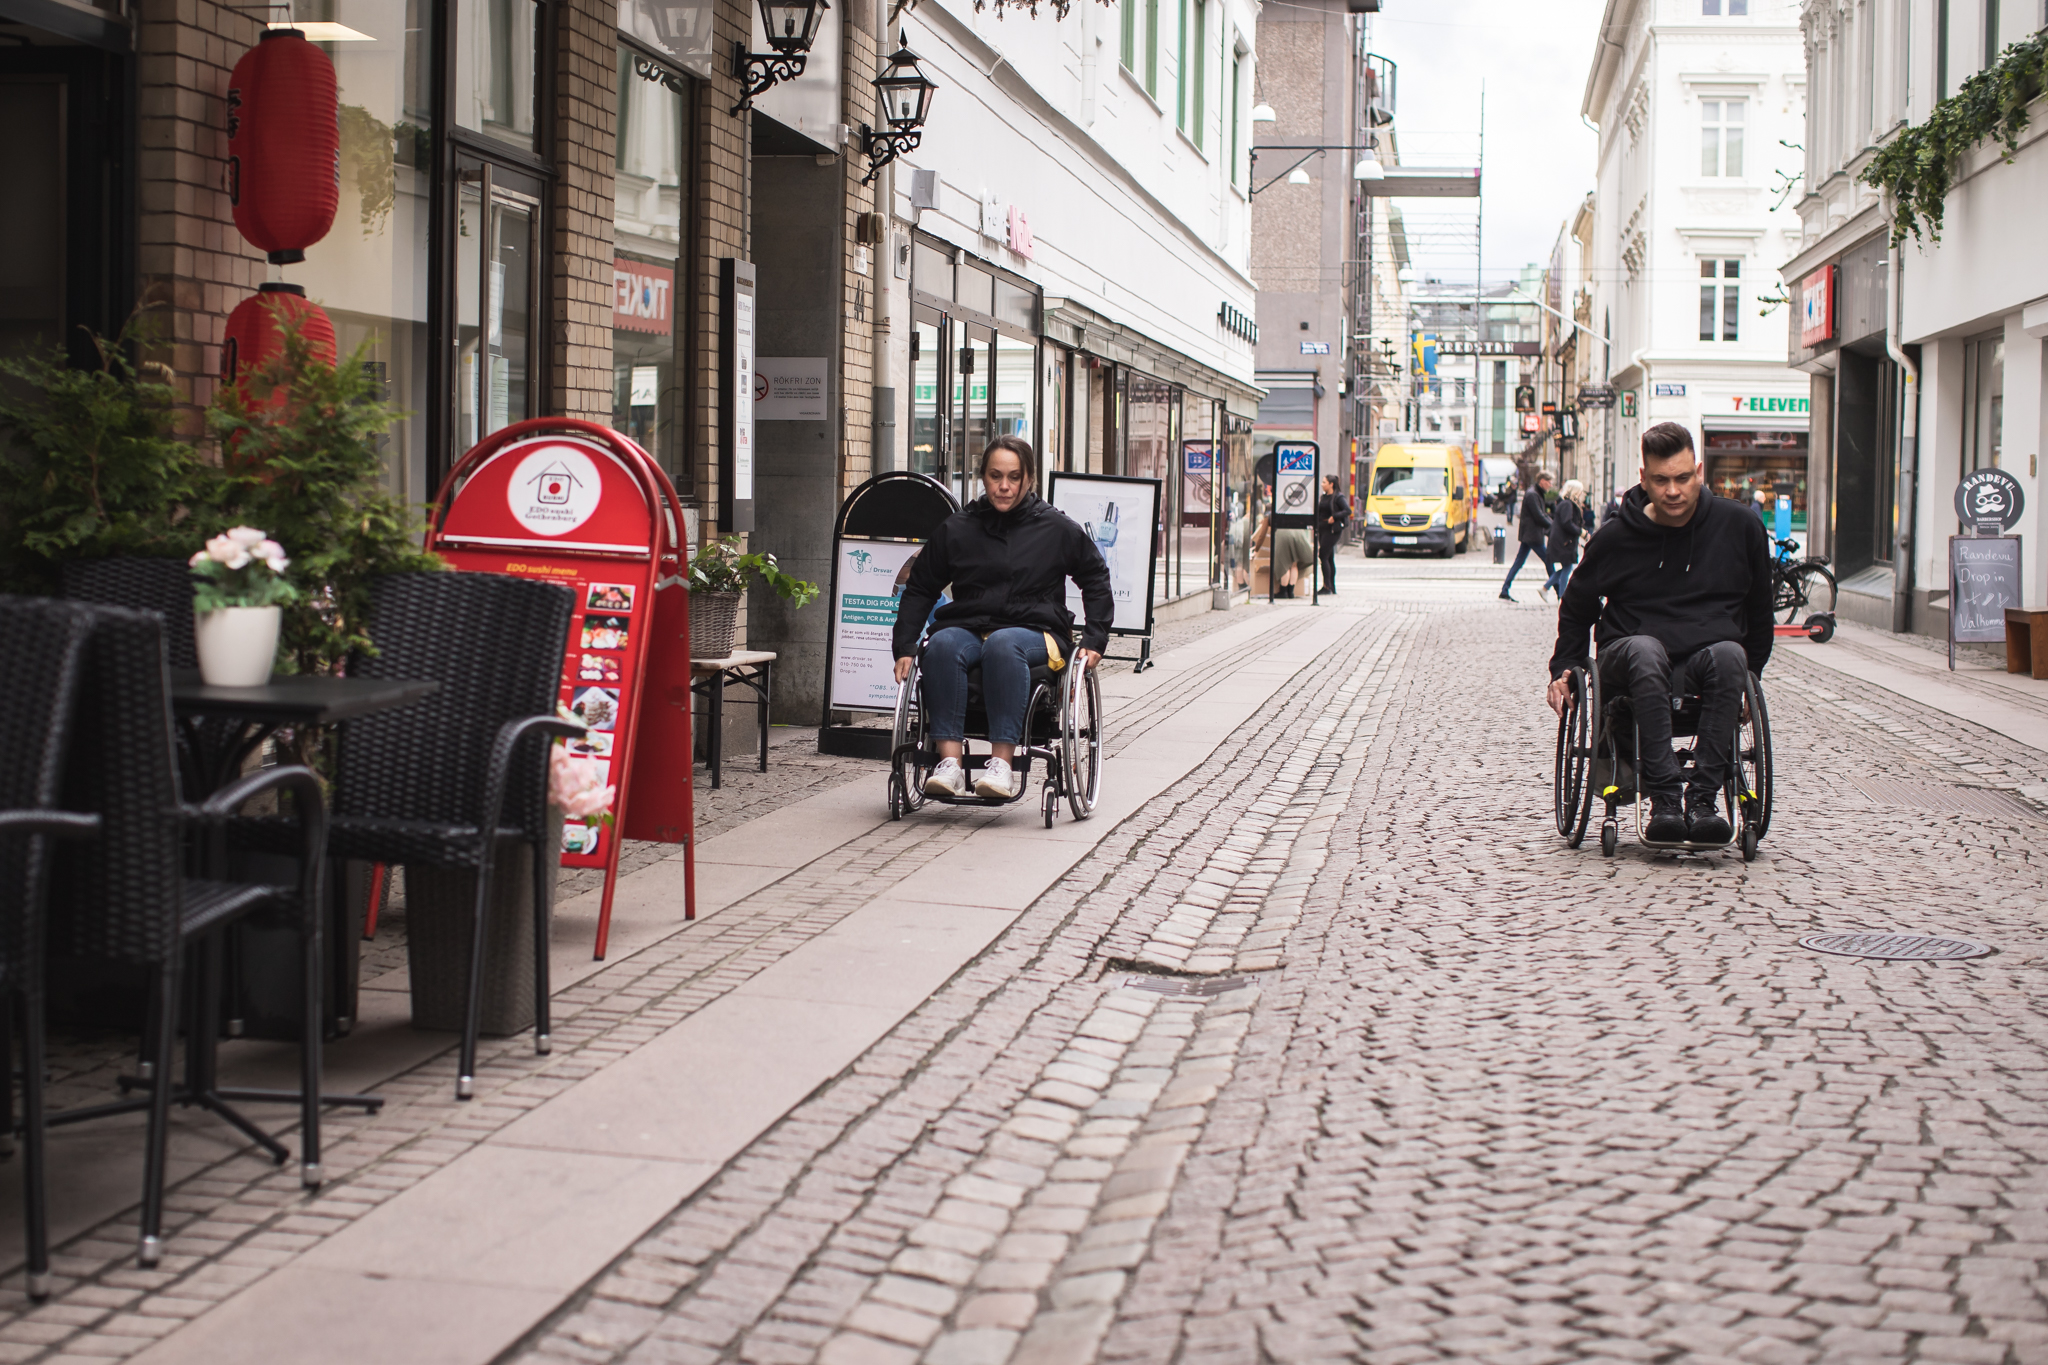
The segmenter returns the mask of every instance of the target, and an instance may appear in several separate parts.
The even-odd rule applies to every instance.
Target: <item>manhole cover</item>
[[[1937,961],[1972,959],[1987,955],[1994,951],[1989,945],[1967,939],[1922,935],[1883,933],[1835,933],[1808,936],[1799,940],[1800,946],[1827,954],[1882,960]]]
[[[2010,820],[2041,820],[2044,812],[2010,790],[1935,783],[1922,783],[1859,777],[1850,784],[1876,805],[1950,813],[1963,813]]]
[[[1146,974],[1127,975],[1121,984],[1126,988],[1141,990],[1164,995],[1204,997],[1216,996],[1239,988],[1248,983],[1245,977],[1236,975],[1200,978],[1183,978]]]

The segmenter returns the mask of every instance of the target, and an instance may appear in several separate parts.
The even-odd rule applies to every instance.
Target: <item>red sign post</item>
[[[576,606],[562,669],[560,700],[592,729],[588,738],[571,746],[603,765],[617,789],[610,828],[569,826],[564,835],[562,865],[606,870],[594,956],[605,957],[620,847],[625,837],[685,844],[685,918],[695,915],[686,548],[679,502],[665,471],[634,441],[598,424],[563,418],[540,418],[509,425],[477,445],[458,462],[437,497],[426,545],[458,570],[509,574],[565,584],[575,592]]]

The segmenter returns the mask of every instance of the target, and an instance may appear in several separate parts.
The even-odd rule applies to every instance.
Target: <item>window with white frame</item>
[[[1739,258],[1707,258],[1700,261],[1700,293],[1699,340],[1710,341],[1719,340],[1733,342],[1739,339],[1741,262]]]
[[[1708,99],[1702,101],[1702,140],[1701,173],[1709,177],[1740,177],[1743,173],[1744,136],[1746,120],[1746,101],[1741,99]]]
[[[1749,0],[1701,0],[1701,12],[1703,16],[1720,17],[1724,15],[1731,17],[1746,17],[1749,12]]]

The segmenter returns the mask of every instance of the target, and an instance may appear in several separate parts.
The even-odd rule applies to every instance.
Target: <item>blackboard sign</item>
[[[2004,610],[2022,607],[2021,537],[1967,537],[1949,537],[1950,608],[1949,613],[1950,665],[1953,669],[1953,646],[1957,643],[1995,643],[2005,641]]]

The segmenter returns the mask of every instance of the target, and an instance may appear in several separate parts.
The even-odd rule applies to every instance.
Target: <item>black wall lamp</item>
[[[936,85],[920,68],[918,56],[907,47],[907,33],[899,36],[899,49],[890,57],[883,73],[874,80],[886,126],[881,132],[862,124],[862,147],[871,164],[862,184],[870,184],[883,166],[918,147]]]
[[[746,42],[734,41],[734,73],[743,82],[741,98],[731,111],[734,116],[751,108],[753,99],[775,85],[801,76],[829,0],[758,0],[771,53],[749,53]]]

